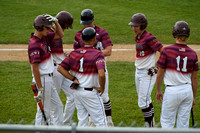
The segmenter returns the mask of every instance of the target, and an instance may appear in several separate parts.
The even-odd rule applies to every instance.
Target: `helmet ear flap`
[[[35,26],[35,29],[38,31],[43,31],[44,27],[43,29],[43,26]]]
[[[143,26],[142,24],[140,27],[140,30],[144,30],[145,28],[144,24]]]

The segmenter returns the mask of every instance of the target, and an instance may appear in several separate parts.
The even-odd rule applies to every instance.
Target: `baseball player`
[[[77,88],[74,93],[75,103],[77,109],[77,113],[79,122],[78,121],[78,126],[88,126],[88,115],[89,113],[92,120],[96,126],[101,126],[105,127],[107,123],[106,122],[106,118],[102,99],[99,94],[100,91],[102,96],[105,86],[105,61],[104,56],[102,52],[94,48],[93,47],[95,43],[96,37],[96,32],[94,28],[88,27],[89,28],[85,28],[82,32],[82,39],[85,43],[84,47],[75,50],[71,52],[69,56],[59,65],[58,70],[61,74],[62,74],[67,78],[73,81],[72,88],[73,89]],[[67,71],[71,70],[71,74]]]
[[[83,30],[87,27],[92,27],[96,30],[97,36],[96,34],[95,48],[102,51],[105,57],[106,60],[107,56],[110,56],[112,51],[112,47],[113,45],[111,41],[107,31],[104,29],[100,27],[93,24],[94,22],[94,16],[93,11],[89,9],[86,9],[81,12],[81,19],[80,23],[84,26],[84,28],[77,32],[75,36],[74,47],[74,49],[77,49],[85,46],[84,42],[81,37],[81,34]],[[106,76],[106,81],[104,95],[103,93],[102,97],[104,104],[105,111],[107,118],[107,123],[109,127],[113,127],[114,125],[112,121],[111,112],[111,103],[108,94],[109,81],[107,67],[105,72]],[[92,123],[89,118],[89,125],[92,125]]]
[[[145,15],[141,13],[138,13],[133,15],[129,24],[136,35],[135,39],[136,43],[136,57],[135,64],[136,68],[135,77],[135,81],[138,97],[138,105],[141,109],[143,113],[145,121],[145,126],[148,127],[153,127],[155,123],[154,122],[154,110],[151,98],[151,93],[153,89],[156,79],[156,75],[157,69],[155,68],[156,54],[157,51],[161,51],[163,46],[151,33],[145,30],[147,26],[147,19]]]
[[[35,32],[31,34],[31,36],[28,48],[28,52],[29,60],[31,67],[33,78],[33,82],[35,82],[37,86],[38,90],[38,95],[33,98],[37,101],[42,101],[44,107],[44,111],[47,118],[48,123],[51,125],[63,125],[63,105],[60,99],[55,87],[54,86],[52,77],[53,75],[53,67],[54,69],[52,54],[51,56],[50,49],[50,45],[53,39],[62,38],[64,35],[63,31],[60,26],[57,19],[47,14],[45,15],[40,15],[35,18],[34,23]],[[35,125],[43,125],[44,121],[39,106],[37,106],[37,110],[35,122]],[[52,26],[52,22],[56,23],[55,24],[56,30],[55,29],[56,34],[53,32],[50,33]]]
[[[74,98],[72,89],[70,89],[70,86],[72,83],[73,82],[66,78],[61,74],[57,71],[57,68],[61,62],[65,59],[65,54],[63,50],[63,47],[62,38],[60,38],[53,40],[51,47],[51,52],[53,57],[54,65],[53,80],[56,88],[58,92],[59,95],[61,87],[62,89],[66,95],[67,99],[64,112],[64,125],[65,125],[69,126],[72,119],[75,108]],[[68,12],[64,11],[60,11],[56,16],[61,27],[63,31],[66,29],[68,29],[68,27],[72,29],[73,19],[72,15]]]
[[[197,73],[199,69],[198,62],[198,58],[196,52],[187,46],[186,42],[190,34],[190,29],[188,23],[182,21],[176,22],[172,31],[173,36],[176,42],[174,45],[168,46],[164,48],[158,61],[157,64],[159,68],[158,71],[156,83],[157,89],[157,95],[156,97],[159,102],[162,102],[161,118],[160,119],[162,128],[173,128],[175,124],[176,115],[177,113],[177,117],[176,128],[188,128],[189,126],[190,111],[192,107],[194,110],[196,94],[198,86],[198,80]],[[161,90],[161,85],[164,78],[165,90],[164,97]]]

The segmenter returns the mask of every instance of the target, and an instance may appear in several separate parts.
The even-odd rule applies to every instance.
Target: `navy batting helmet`
[[[130,23],[127,25],[136,26],[140,26],[140,29],[143,30],[147,27],[148,22],[146,16],[145,15],[141,13],[136,13],[138,14],[134,14],[131,19]]]
[[[81,12],[81,17],[80,24],[86,25],[91,24],[94,19],[93,11],[89,9],[86,9]]]
[[[51,22],[46,18],[45,13],[44,15],[40,15],[35,18],[34,23],[33,25],[36,30],[41,31],[43,30],[43,27],[52,28],[52,22]]]
[[[184,36],[189,37],[190,33],[190,29],[188,23],[184,21],[179,21],[177,22],[176,22],[173,28],[172,33],[173,37],[175,38],[177,36]]]
[[[92,39],[96,36],[96,32],[94,28],[90,27],[85,28],[82,32],[82,40],[87,41],[91,40]]]
[[[71,14],[69,12],[65,11],[63,11],[59,12],[56,16],[56,18],[57,18],[59,23],[63,30],[64,29],[67,27],[70,27],[72,30],[73,26],[72,28],[73,20],[73,18]]]

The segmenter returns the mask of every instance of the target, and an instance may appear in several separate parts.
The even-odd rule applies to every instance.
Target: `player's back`
[[[161,54],[161,56],[157,64],[159,67],[164,68],[166,69],[165,74],[164,80],[165,84],[170,85],[178,85],[182,84],[191,83],[191,75],[192,71],[198,71],[198,59],[195,51],[188,47],[187,45],[183,44],[173,44],[175,45],[168,46],[164,48]]]
[[[83,47],[85,48],[80,48],[70,53],[69,64],[70,62],[70,68],[73,75],[79,80],[80,86],[81,87],[86,87],[90,88],[94,86],[99,86],[98,83],[98,69],[105,69],[105,62],[104,57],[102,52],[94,48],[90,47]]]

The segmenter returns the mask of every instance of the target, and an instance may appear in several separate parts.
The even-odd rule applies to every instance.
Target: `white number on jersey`
[[[187,55],[184,59],[183,57],[183,68],[181,70],[183,72],[187,72],[187,68],[186,70],[187,64],[187,57],[188,59]],[[180,71],[180,66],[179,67],[180,63],[180,56],[178,56],[177,58],[176,56],[177,65],[177,69],[175,70]]]
[[[145,55],[144,51],[140,51],[140,56],[144,56]]]
[[[83,64],[84,58],[83,56],[80,60],[80,65],[79,72],[83,72]]]

